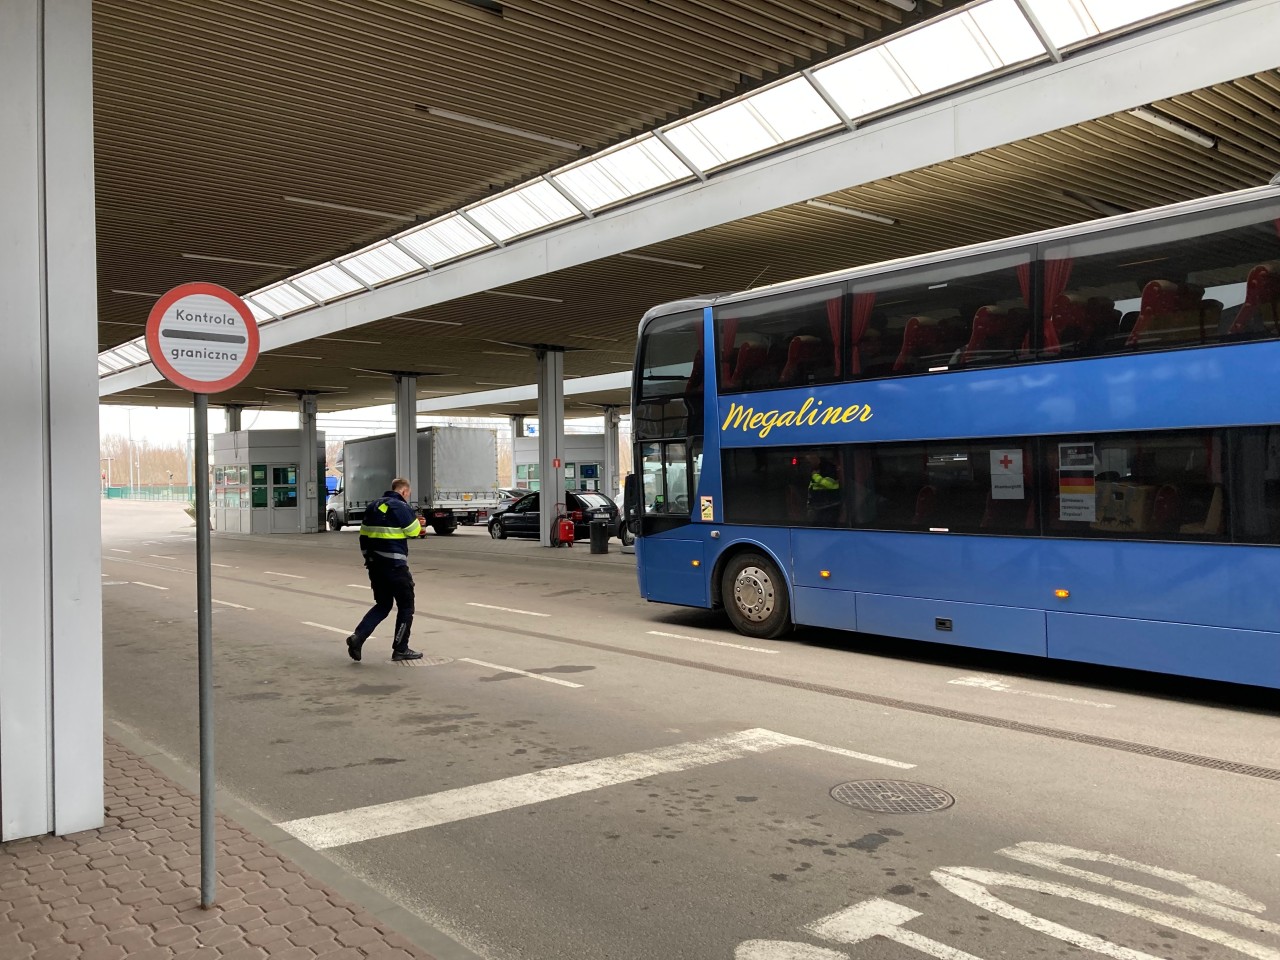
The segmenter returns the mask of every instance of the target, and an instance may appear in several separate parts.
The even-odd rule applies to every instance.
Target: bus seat
[[[915,525],[928,525],[935,511],[937,504],[936,490],[932,485],[926,484],[920,488],[916,497],[915,512],[911,522]]]
[[[1200,303],[1204,292],[1203,288],[1193,284],[1183,284],[1165,280],[1151,280],[1143,289],[1138,318],[1125,344],[1130,348],[1163,343],[1182,343],[1203,340],[1204,329]]]
[[[894,372],[914,372],[921,368],[929,365],[930,358],[943,364],[947,363],[951,350],[946,343],[946,323],[935,318],[923,316],[912,316],[907,322],[904,330],[901,350],[893,367]]]
[[[1256,265],[1247,276],[1245,299],[1228,331],[1229,335],[1240,335],[1248,333],[1280,332],[1280,260]]]
[[[1014,499],[996,499],[988,492],[986,499],[983,514],[979,524],[980,529],[994,529],[998,531],[1025,530],[1033,530],[1035,523],[1035,502],[1034,498]]]
[[[1178,531],[1185,534],[1214,535],[1222,534],[1223,518],[1223,494],[1221,485],[1215,485],[1209,503],[1205,518],[1201,521],[1183,524]]]
[[[1014,359],[1026,336],[1030,316],[1024,311],[1004,311],[993,305],[980,307],[974,317],[971,335],[960,357],[960,365],[983,363],[995,363]]]
[[[1182,492],[1175,484],[1163,484],[1156,490],[1151,507],[1151,529],[1155,531],[1171,531],[1179,527],[1179,522],[1182,509]]]
[[[768,356],[768,349],[765,344],[753,341],[745,341],[739,346],[733,370],[726,381],[726,388],[732,390],[741,390],[749,385],[749,379],[758,371],[765,366]]]
[[[800,335],[792,338],[789,345],[787,358],[780,375],[780,384],[788,386],[812,382],[822,359],[823,344],[816,336]]]

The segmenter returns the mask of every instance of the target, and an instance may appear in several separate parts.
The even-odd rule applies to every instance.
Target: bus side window
[[[1036,313],[1032,301],[1031,250],[1013,250],[998,256],[954,261],[888,275],[874,280],[852,282],[849,372],[854,379],[864,379],[945,371],[950,369],[1022,362],[1031,356]]]
[[[1276,208],[1241,210],[1228,209],[1168,222],[1115,229],[1048,246],[1044,251],[1043,292],[1046,315],[1042,356],[1047,359],[1154,350],[1280,337],[1280,231],[1276,230]]]
[[[844,285],[832,285],[802,292],[780,294],[732,303],[715,311],[720,393],[746,392],[777,387],[793,387],[833,382],[842,376],[844,335]]]

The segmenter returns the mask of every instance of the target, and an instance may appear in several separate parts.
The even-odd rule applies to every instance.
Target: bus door
[[[708,606],[707,576],[703,564],[703,539],[691,535],[693,484],[689,445],[685,440],[639,443],[635,454],[641,477],[641,538],[637,545],[642,592],[648,600],[696,606]]]

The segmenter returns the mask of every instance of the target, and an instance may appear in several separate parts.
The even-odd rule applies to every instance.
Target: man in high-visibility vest
[[[806,503],[809,523],[822,526],[837,526],[842,500],[842,496],[836,468],[830,461],[812,453],[807,459],[810,469]]]
[[[351,660],[361,661],[361,647],[374,630],[389,614],[394,603],[397,611],[392,649],[392,661],[418,660],[424,655],[409,648],[408,643],[414,612],[414,582],[408,564],[407,540],[420,536],[422,524],[407,503],[411,490],[408,480],[398,478],[392,481],[390,490],[366,508],[360,532],[360,545],[373,593],[375,603],[346,641]]]

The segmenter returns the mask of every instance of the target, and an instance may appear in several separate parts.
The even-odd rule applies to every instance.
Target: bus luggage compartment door
[[[707,571],[703,564],[704,546],[700,541],[666,538],[660,535],[638,538],[636,545],[638,563],[643,573],[642,587],[646,600],[693,606],[708,607]]]
[[[1046,656],[1046,613],[1041,610],[941,600],[859,593],[857,597],[857,629],[861,632],[928,641],[950,643],[984,649],[1041,656]]]

